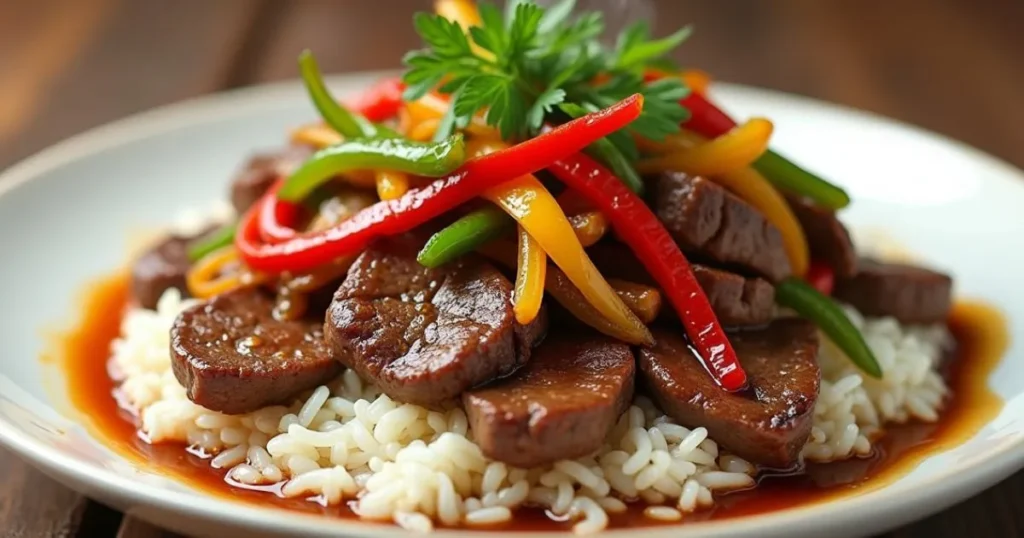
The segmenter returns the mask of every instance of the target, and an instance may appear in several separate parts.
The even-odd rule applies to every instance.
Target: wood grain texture
[[[430,7],[430,0],[143,0],[11,0],[0,3],[0,168],[76,132],[131,113],[221,89],[296,77],[295,58],[304,47],[314,50],[325,72],[340,72],[397,67],[404,51],[419,44],[409,27],[413,11]],[[796,93],[882,114],[951,136],[1024,168],[1024,3],[1019,0],[776,0],[768,3],[760,0],[654,0],[656,30],[661,34],[691,22],[697,30],[676,59],[712,72],[718,79]],[[85,500],[0,451],[0,536],[112,536],[120,523],[120,538],[168,537],[173,535]],[[983,536],[1018,536],[1024,534],[1024,473],[1018,473],[980,496],[885,536],[893,538]]]

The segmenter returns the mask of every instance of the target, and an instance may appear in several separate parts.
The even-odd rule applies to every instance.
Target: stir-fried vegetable
[[[433,235],[424,246],[417,257],[418,262],[426,267],[435,268],[473,251],[478,247],[506,234],[514,228],[515,221],[497,207],[490,205],[463,216],[440,232]]]
[[[667,231],[650,209],[617,178],[587,156],[578,154],[560,160],[548,168],[553,174],[607,216],[618,236],[633,250],[637,257],[658,283],[677,312],[687,334],[697,350],[700,359],[713,378],[726,390],[737,391],[746,387],[747,378],[725,333],[722,329],[705,294],[697,282],[686,259]]]
[[[465,161],[465,146],[461,135],[457,134],[440,143],[423,143],[387,138],[351,140],[319,151],[292,173],[280,190],[279,196],[283,201],[298,202],[305,198],[316,188],[340,172],[357,169],[371,169],[394,170],[427,177],[440,177],[449,174]]]
[[[201,299],[205,299],[237,288],[260,285],[268,280],[267,275],[250,271],[242,264],[236,249],[232,248],[230,244],[207,254],[191,267],[186,275],[186,286],[192,296]]]
[[[776,285],[776,299],[778,303],[794,310],[801,316],[814,322],[858,368],[874,378],[882,378],[883,372],[877,360],[861,334],[838,305],[830,298],[822,294],[810,284],[798,278],[789,278]]]
[[[654,339],[646,327],[622,302],[587,255],[553,196],[533,176],[524,176],[485,191],[484,197],[498,205],[515,219],[540,245],[552,260],[566,275],[590,303],[607,319],[621,328],[623,340],[635,344],[652,344]]]
[[[539,313],[543,302],[547,265],[547,256],[540,244],[520,225],[518,232],[518,258],[517,271],[513,295],[513,311],[517,320],[520,324],[525,325],[533,321]]]
[[[764,174],[773,184],[785,191],[805,196],[821,206],[836,209],[844,207],[849,204],[850,198],[842,189],[803,169],[769,149],[754,163],[754,167]],[[736,127],[736,123],[728,116],[699,93],[694,92],[686,96],[681,102],[690,112],[690,118],[683,124],[688,128],[708,138],[719,137]]]
[[[360,114],[370,121],[381,122],[391,119],[397,115],[402,105],[402,97],[405,87],[399,78],[385,78],[376,83],[363,93],[346,103],[349,109]]]
[[[237,229],[237,223],[233,222],[222,226],[193,243],[188,250],[188,257],[190,261],[195,262],[201,259],[212,252],[231,245]]]
[[[637,170],[642,173],[655,173],[667,170],[680,170],[694,175],[711,176],[724,174],[747,166],[764,154],[774,127],[769,120],[759,118],[755,118],[740,126],[733,128],[728,132],[711,140],[686,148],[681,148],[666,154],[646,159],[637,164]]]
[[[235,243],[247,265],[257,270],[275,273],[310,269],[339,257],[359,251],[375,238],[404,232],[410,230],[482,193],[485,189],[520,176],[532,173],[559,159],[581,150],[594,141],[622,128],[637,118],[643,108],[644,98],[640,95],[634,95],[609,108],[573,121],[502,151],[467,161],[456,171],[424,188],[410,191],[397,200],[382,201],[360,212],[350,219],[321,233],[299,236],[278,244],[264,244],[260,238],[259,203],[243,219]],[[304,178],[299,191],[306,191],[308,178]],[[277,197],[277,188],[266,195]],[[319,172],[311,178],[321,178]]]
[[[588,211],[567,217],[576,234],[577,238],[584,247],[588,247],[596,243],[603,238],[608,228],[608,224],[607,220],[602,213],[595,211]]]
[[[586,153],[604,164],[630,187],[630,189],[639,194],[643,193],[644,184],[637,171],[622,152],[608,139],[600,139],[586,149]],[[574,119],[581,117],[588,112],[583,107],[572,103],[564,103],[559,106],[561,110]]]

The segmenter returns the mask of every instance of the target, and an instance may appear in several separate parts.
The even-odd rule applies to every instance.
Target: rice
[[[448,525],[493,525],[512,520],[515,508],[525,505],[541,506],[556,517],[572,519],[575,533],[588,534],[607,528],[610,513],[626,511],[626,502],[641,500],[651,504],[644,513],[653,520],[672,521],[713,504],[715,494],[754,487],[754,465],[720,449],[704,428],[691,429],[673,422],[644,397],[638,397],[620,418],[596,454],[535,469],[519,469],[485,458],[469,430],[466,414],[459,406],[439,411],[394,401],[347,370],[332,382],[302,395],[291,406],[272,406],[241,416],[222,415],[191,403],[170,370],[168,332],[177,313],[191,304],[172,289],[162,297],[155,311],[130,310],[123,321],[121,337],[113,343],[113,363],[122,377],[121,393],[141,416],[141,428],[152,442],[183,442],[212,455],[211,466],[228,469],[229,479],[248,485],[285,482],[280,491],[285,497],[302,497],[330,505],[351,500],[354,512],[364,519],[391,521],[408,530],[427,532],[437,523]],[[892,319],[864,319],[852,309],[847,311],[881,361],[886,376],[878,381],[861,375],[831,343],[824,341],[820,357],[822,371],[821,390],[815,411],[811,436],[802,453],[807,460],[832,461],[870,453],[873,440],[887,423],[915,419],[935,421],[947,389],[934,367],[950,337],[941,327],[902,327]]]

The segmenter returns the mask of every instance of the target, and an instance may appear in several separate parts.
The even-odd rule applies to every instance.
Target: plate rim
[[[913,495],[900,495],[907,487],[890,486],[834,501],[824,501],[764,514],[689,524],[604,531],[602,536],[659,537],[674,536],[681,529],[707,537],[734,535],[755,530],[783,529],[787,532],[811,532],[822,527],[855,526],[850,532],[875,531],[891,527],[940,510],[995,484],[1000,476],[1024,467],[1024,437],[998,447],[989,455],[964,465],[937,472],[918,483]],[[104,468],[78,464],[78,460],[25,433],[20,427],[0,416],[0,443],[36,468],[60,481],[100,491],[122,502],[126,500],[196,517],[211,523],[278,532],[356,533],[362,536],[408,536],[408,532],[393,526],[353,519],[338,520],[246,503],[207,494],[197,497],[183,490],[155,487]],[[4,196],[51,171],[95,153],[149,136],[226,118],[250,115],[274,106],[292,106],[287,98],[301,87],[298,78],[218,92],[164,105],[109,122],[75,135],[35,153],[0,172],[0,196]],[[794,94],[742,85],[715,83],[716,91],[750,100],[768,100],[882,125],[886,130],[902,130],[962,153],[1002,172],[984,181],[1004,181],[1024,190],[1024,171],[1004,160],[951,137],[871,112]],[[377,78],[396,74],[394,70],[353,72],[328,78],[332,86],[355,86]],[[477,532],[471,529],[445,529],[435,531],[433,536],[464,536]],[[123,460],[122,456],[94,436],[90,428],[76,421],[93,440]],[[565,532],[529,532],[529,537],[565,536]],[[862,519],[865,512],[875,516],[873,522]]]

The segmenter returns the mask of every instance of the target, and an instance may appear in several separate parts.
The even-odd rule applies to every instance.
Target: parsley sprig
[[[545,10],[531,1],[509,1],[504,12],[487,2],[479,5],[482,24],[470,29],[469,38],[458,24],[431,13],[418,13],[413,21],[427,48],[411,52],[405,58],[406,99],[415,100],[437,87],[441,93],[451,95],[452,104],[436,135],[445,138],[453,129],[467,126],[474,115],[483,110],[486,123],[497,128],[505,139],[521,139],[535,135],[556,106],[567,103],[589,110],[604,108],[637,92],[645,95],[644,113],[628,128],[637,134],[657,141],[679,130],[679,125],[689,114],[679,103],[689,90],[675,77],[645,83],[644,71],[649,68],[663,68],[668,63],[667,54],[689,37],[689,26],[666,37],[653,40],[646,23],[636,23],[619,35],[614,49],[602,46],[597,40],[604,30],[602,14],[592,11],[573,18],[574,0],[564,0]],[[624,155],[635,158],[636,148],[623,132],[608,138]]]

